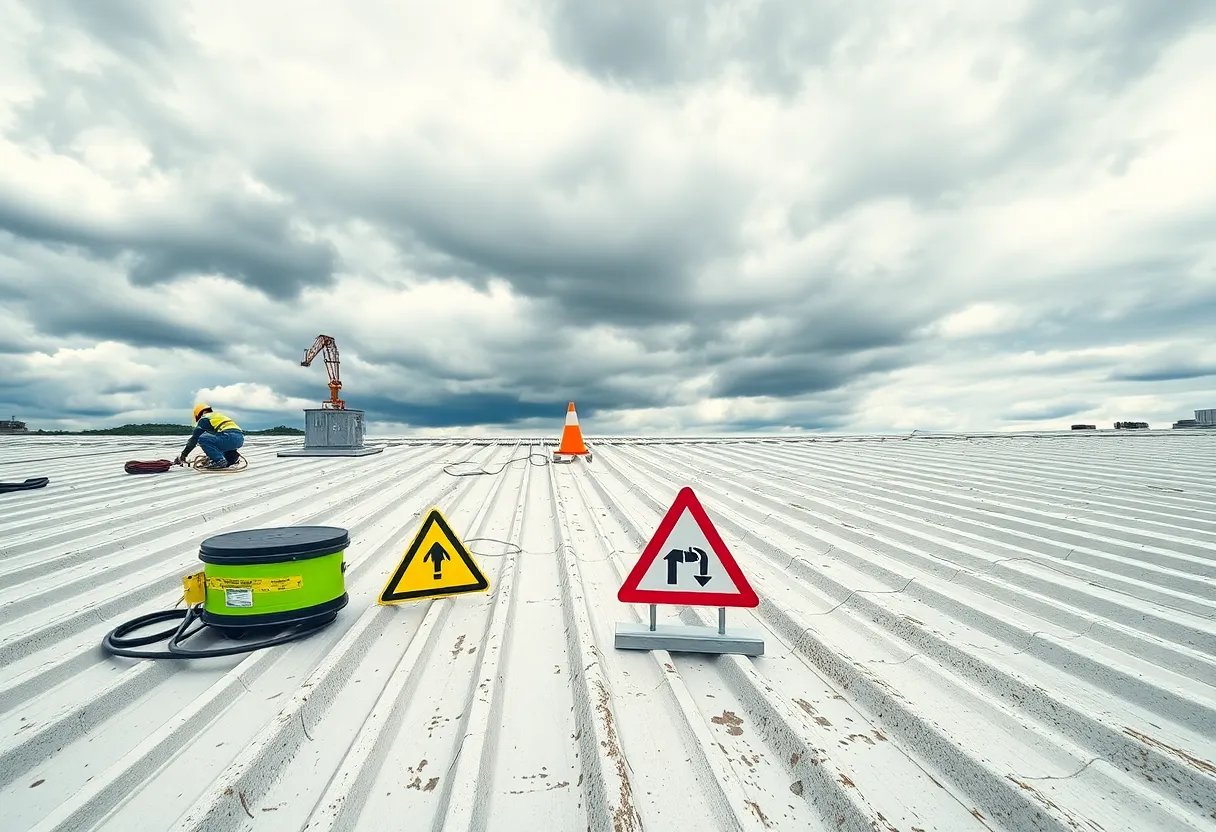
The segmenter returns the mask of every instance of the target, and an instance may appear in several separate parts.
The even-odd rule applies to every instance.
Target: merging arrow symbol
[[[678,584],[678,567],[680,563],[699,563],[699,573],[693,576],[703,588],[711,578],[708,573],[708,556],[707,552],[697,547],[691,547],[686,550],[676,548],[669,551],[663,558],[667,563],[667,584],[672,585]]]

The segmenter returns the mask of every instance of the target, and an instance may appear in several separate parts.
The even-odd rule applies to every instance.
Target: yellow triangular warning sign
[[[488,581],[468,551],[437,508],[432,508],[406,552],[403,558],[391,575],[378,600],[379,605],[387,605],[426,598],[487,591],[489,587]]]

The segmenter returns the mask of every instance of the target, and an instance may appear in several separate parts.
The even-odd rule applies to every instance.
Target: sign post
[[[617,622],[615,648],[710,653],[737,653],[756,656],[764,654],[763,637],[754,630],[726,627],[726,607],[757,607],[759,599],[690,487],[685,486],[678,493],[649,542],[617,593],[619,602],[649,604],[649,624]],[[717,628],[688,625],[657,625],[657,608],[658,604],[718,606],[718,624]]]

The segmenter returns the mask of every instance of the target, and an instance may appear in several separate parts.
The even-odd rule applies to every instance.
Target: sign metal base
[[[614,645],[617,649],[658,650],[715,654],[741,654],[751,656],[759,656],[764,654],[764,638],[754,630],[743,628],[725,628],[725,608],[719,608],[719,624],[718,628],[689,625],[675,625],[657,624],[655,606],[650,607],[650,624],[627,622],[617,622]]]
[[[646,624],[617,622],[614,646],[618,649],[651,650],[721,654],[741,654],[751,656],[761,656],[764,652],[763,638],[755,631],[732,628],[723,633],[712,627],[658,625],[652,632]]]

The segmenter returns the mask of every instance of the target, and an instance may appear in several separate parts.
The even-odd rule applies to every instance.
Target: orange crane
[[[301,366],[309,366],[315,357],[323,350],[325,355],[324,359],[329,378],[330,400],[322,402],[322,409],[330,409],[345,410],[345,402],[338,398],[338,393],[342,386],[339,375],[339,354],[335,339],[330,335],[318,335],[314,343],[305,353]]]

